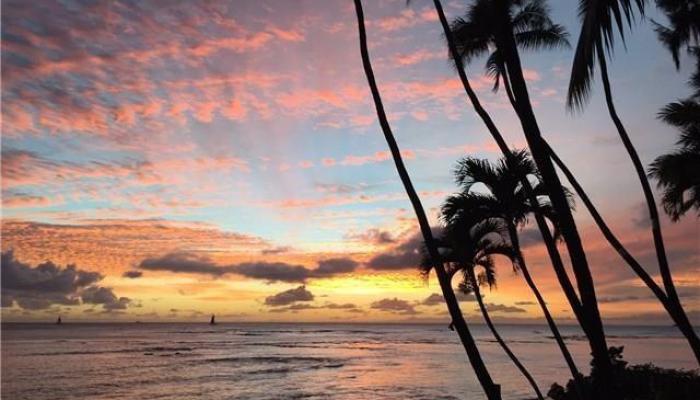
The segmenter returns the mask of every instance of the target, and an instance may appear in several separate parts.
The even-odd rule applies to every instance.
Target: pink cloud
[[[292,29],[286,30],[272,26],[268,28],[271,33],[280,39],[285,41],[294,42],[300,42],[304,41],[304,35],[301,31]]]
[[[528,69],[523,69],[523,75],[526,80],[531,82],[535,82],[541,80],[541,78],[540,74],[536,70]]]
[[[395,31],[411,27],[421,23],[436,21],[436,13],[427,7],[418,12],[417,12],[412,9],[405,9],[401,11],[399,15],[387,17],[379,20],[373,21],[370,24],[376,25],[381,31]]]
[[[412,117],[419,121],[427,121],[428,119],[428,113],[424,111],[415,111],[411,112]]]
[[[553,97],[557,95],[558,93],[559,92],[555,89],[549,88],[550,89],[545,89],[540,92],[540,95],[543,97]]]
[[[57,202],[53,201],[47,197],[21,194],[17,194],[15,195],[9,195],[11,196],[4,195],[2,199],[2,203],[3,207],[10,208],[18,208],[41,207],[57,204]]]
[[[283,163],[278,166],[278,170],[281,172],[284,172],[289,170],[293,167],[292,166],[286,163]]]
[[[235,99],[230,102],[228,106],[223,108],[221,111],[224,116],[231,120],[242,120],[246,118],[247,114],[247,110],[240,100]]]
[[[259,206],[283,209],[300,208],[320,208],[349,205],[354,204],[366,204],[382,202],[398,201],[406,199],[404,192],[397,192],[393,193],[387,193],[375,195],[360,194],[356,195],[340,195],[334,194],[329,196],[312,198],[293,198],[257,203]],[[419,193],[422,197],[443,197],[448,193],[443,191],[423,191]]]
[[[192,56],[199,57],[204,57],[223,49],[227,49],[236,52],[245,52],[259,49],[266,45],[274,36],[266,32],[256,32],[245,36],[247,37],[235,38],[230,37],[214,39],[204,41],[197,45],[185,51]]]
[[[371,155],[358,156],[354,155],[349,155],[344,158],[340,163],[341,165],[352,166],[356,166],[365,165],[365,164],[382,162],[391,159],[391,155],[389,151],[379,151]],[[401,152],[402,156],[406,159],[411,159],[415,158],[415,152],[411,150],[402,150]]]
[[[3,134],[8,135],[8,134],[12,135],[24,132],[34,131],[35,127],[34,118],[31,112],[24,107],[14,104],[9,103],[5,101],[2,106],[2,117],[1,121]]]
[[[399,54],[394,57],[394,62],[401,66],[405,66],[412,65],[427,61],[429,60],[445,58],[446,56],[445,52],[435,51],[430,51],[426,49],[421,49],[411,53],[407,53]]]
[[[197,120],[201,122],[207,123],[212,122],[214,113],[217,108],[218,108],[218,104],[213,102],[201,102],[195,107],[194,115]]]
[[[217,156],[181,158],[165,158],[149,161],[108,162],[95,160],[83,163],[54,161],[28,151],[4,150],[2,158],[2,183],[3,191],[15,189],[26,186],[41,186],[62,188],[69,182],[85,184],[85,180],[118,179],[120,184],[131,185],[174,184],[182,181],[189,177],[214,172],[225,172],[230,171],[249,172],[250,168],[247,161],[233,156]],[[83,193],[88,193],[87,189],[83,189]],[[109,187],[114,187],[113,182]]]
[[[370,115],[355,115],[350,118],[350,120],[353,126],[363,127],[371,125],[375,122],[376,118],[376,116]]]

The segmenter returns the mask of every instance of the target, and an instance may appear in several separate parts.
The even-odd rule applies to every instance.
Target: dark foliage
[[[614,380],[616,387],[617,398],[621,400],[695,400],[700,392],[700,376],[697,372],[656,367],[652,364],[635,365],[629,366],[622,356],[623,347],[611,347],[609,351],[613,366]],[[569,380],[565,388],[555,382],[551,387],[547,395],[554,400],[577,400],[578,396],[575,390],[573,380]],[[591,375],[583,378],[583,384],[584,398],[596,399],[600,397],[600,389],[596,383],[597,369],[593,366]]]
[[[679,148],[672,152],[657,157],[649,167],[649,176],[656,179],[658,188],[663,190],[662,204],[666,212],[673,221],[678,221],[687,211],[694,209],[700,213],[700,50],[696,49],[693,54],[696,59],[696,70],[689,83],[694,93],[688,98],[666,105],[661,111],[659,116],[662,120],[678,129],[680,136],[678,143]]]

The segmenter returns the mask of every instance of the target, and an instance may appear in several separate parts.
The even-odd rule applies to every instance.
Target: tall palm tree
[[[440,0],[433,0],[434,6],[444,33],[450,56],[453,61],[466,95],[477,114],[481,119],[504,156],[509,159],[513,157],[509,147],[490,116],[481,103],[470,84],[464,65],[458,51],[456,41],[441,4]],[[567,273],[559,250],[539,207],[535,207],[533,215],[537,226],[540,232],[557,278],[567,299],[571,306],[575,316],[585,331],[585,321],[580,300]],[[524,191],[531,204],[537,204],[537,200],[529,181],[524,178],[520,178]],[[571,371],[574,373],[577,392],[581,398],[581,384],[575,369]],[[510,95],[513,105],[515,106],[514,99]]]
[[[551,26],[548,16],[548,10],[544,1],[530,0],[476,0],[468,10],[464,18],[455,20],[451,28],[456,43],[457,51],[452,53],[460,57],[485,53],[490,48],[496,49],[505,71],[502,78],[507,80],[513,96],[513,103],[534,160],[541,175],[553,208],[556,212],[558,223],[568,251],[576,281],[580,298],[576,298],[563,283],[562,286],[589,341],[599,377],[603,397],[611,398],[613,387],[611,383],[613,379],[611,363],[608,354],[607,345],[591,273],[581,239],[568,203],[566,195],[552,162],[541,140],[542,136],[533,110],[524,76],[519,54],[518,34],[523,31],[522,26],[537,26],[527,22],[531,18],[518,19],[521,12],[528,4],[539,5],[535,20],[544,21],[544,26]],[[568,279],[555,269],[561,283]]]
[[[458,334],[477,377],[486,395],[489,400],[501,400],[500,386],[494,383],[479,352],[474,339],[469,330],[451,286],[451,282],[443,265],[440,261],[438,250],[424,209],[403,162],[400,151],[385,113],[379,90],[375,80],[368,49],[362,5],[361,0],[354,0],[357,19],[361,56],[364,70],[373,99],[378,119],[386,141],[392,155],[396,168],[416,215],[422,234],[436,273],[453,325]]]
[[[582,109],[590,95],[594,69],[598,66],[603,86],[607,108],[624,146],[632,162],[640,182],[647,206],[659,270],[666,296],[676,316],[678,327],[685,335],[699,360],[700,360],[700,340],[690,324],[675,287],[667,257],[656,203],[651,186],[640,158],[615,108],[607,68],[606,51],[613,51],[616,29],[624,41],[624,21],[630,24],[635,15],[635,9],[643,14],[646,0],[580,0],[580,14],[582,21],[581,33],[576,47],[569,87],[567,102],[569,107]]]
[[[513,155],[499,130],[486,110],[481,104],[468,79],[465,68],[456,45],[452,30],[446,18],[440,0],[434,0],[434,5],[445,36],[449,51],[457,72],[466,94],[475,111],[481,119],[504,156],[510,159]],[[567,272],[555,241],[543,216],[538,207],[536,207],[533,214],[554,269],[556,276],[577,319],[585,331],[585,322],[581,303]],[[537,204],[537,200],[529,181],[525,178],[521,180],[525,193],[532,204]]]
[[[535,380],[513,352],[499,333],[490,317],[478,287],[478,283],[487,283],[492,287],[495,283],[495,267],[492,256],[499,254],[504,255],[513,261],[514,253],[512,247],[504,240],[503,236],[506,232],[503,222],[497,219],[482,219],[481,215],[461,213],[460,217],[456,217],[447,225],[443,234],[439,241],[441,261],[447,265],[446,269],[449,276],[453,276],[460,271],[464,275],[459,287],[463,293],[474,293],[485,322],[500,346],[529,383],[540,400],[544,399],[542,394]],[[432,268],[430,263],[425,258],[421,265],[421,273],[427,277]],[[485,270],[479,275],[481,279],[477,280],[475,270],[478,266]]]
[[[534,209],[521,183],[522,177],[537,177],[536,169],[525,151],[514,151],[510,162],[504,157],[494,166],[487,160],[481,160],[474,158],[465,158],[459,161],[455,174],[456,180],[461,187],[461,193],[447,197],[442,207],[442,219],[449,226],[466,214],[478,215],[485,219],[501,219],[506,228],[516,267],[521,271],[528,286],[535,296],[575,382],[579,382],[581,375],[540,292],[531,276],[520,247],[517,227],[523,226]],[[534,193],[540,197],[539,208],[554,224],[556,220],[551,207],[546,200],[546,193],[541,184],[535,184]],[[476,184],[480,184],[488,188],[488,193],[474,193],[471,188]]]

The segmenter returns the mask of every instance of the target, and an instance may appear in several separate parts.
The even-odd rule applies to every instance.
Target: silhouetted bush
[[[620,400],[697,400],[700,393],[700,376],[697,372],[693,371],[660,368],[650,364],[628,366],[622,357],[623,347],[611,347],[609,351],[613,365],[616,388],[615,393]],[[554,400],[578,400],[573,380],[569,380],[565,388],[554,382],[547,395]],[[600,397],[597,376],[596,366],[592,364],[591,376],[583,377],[583,399],[596,399]]]

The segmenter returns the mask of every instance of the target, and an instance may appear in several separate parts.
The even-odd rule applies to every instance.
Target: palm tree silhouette
[[[464,18],[456,20],[449,35],[456,43],[450,44],[453,57],[461,59],[467,54],[479,54],[485,52],[490,48],[496,49],[503,67],[504,74],[498,75],[507,82],[512,95],[510,96],[517,114],[534,160],[541,175],[553,208],[556,212],[559,228],[565,241],[576,279],[579,295],[577,295],[559,262],[553,259],[555,271],[570,304],[588,339],[599,374],[602,390],[607,392],[612,390],[612,369],[607,349],[607,345],[590,270],[578,231],[569,206],[566,194],[543,143],[541,133],[532,106],[524,77],[518,49],[518,33],[523,31],[523,26],[539,26],[529,23],[520,23],[518,17],[528,4],[536,5],[538,13],[525,13],[528,17],[522,20],[540,19],[539,25],[552,28],[552,24],[547,16],[548,10],[544,1],[497,0],[493,1],[478,0],[468,10]],[[460,27],[468,29],[468,34],[459,34]],[[537,221],[540,231],[544,232],[541,222]],[[474,52],[465,50],[471,47]],[[548,30],[556,32],[557,28]],[[609,394],[602,395],[609,398]],[[473,39],[477,35],[479,39]]]
[[[505,225],[502,220],[493,218],[483,219],[480,214],[461,213],[449,221],[446,225],[444,233],[439,241],[441,261],[447,264],[447,274],[452,277],[458,272],[462,272],[462,281],[459,286],[460,290],[466,294],[473,293],[486,323],[500,346],[527,380],[535,392],[538,399],[543,400],[542,394],[537,384],[532,376],[505,342],[495,327],[481,296],[479,285],[486,283],[491,287],[495,284],[495,268],[493,256],[500,254],[514,261],[514,252],[512,246],[502,238],[507,232]],[[433,264],[427,256],[421,264],[421,272],[426,278],[429,274]],[[483,270],[477,279],[475,271],[480,266]]]
[[[665,211],[675,222],[688,211],[693,208],[700,212],[700,48],[695,48],[696,70],[689,83],[695,91],[689,98],[672,103],[664,107],[660,113],[662,120],[680,130],[679,149],[672,153],[660,156],[650,166],[649,175],[658,180],[658,186],[664,190],[662,201]]]
[[[470,63],[474,58],[489,52],[485,67],[488,75],[494,79],[494,91],[498,91],[501,81],[508,83],[507,73],[504,57],[498,47],[493,46],[495,39],[495,30],[492,25],[493,19],[489,17],[493,10],[493,6],[484,1],[478,1],[469,10],[465,17],[455,19],[452,24],[453,36],[458,53],[465,63]],[[522,2],[514,1],[514,12],[512,18],[512,23],[514,31],[513,36],[518,47],[524,50],[533,50],[569,48],[568,34],[563,26],[554,23],[549,16],[549,10],[544,0],[531,0]]]
[[[689,342],[700,363],[700,340],[694,331],[682,306],[674,284],[667,257],[657,208],[652,189],[640,158],[615,108],[607,68],[605,51],[612,51],[616,29],[624,42],[624,25],[626,20],[630,24],[636,9],[643,14],[645,0],[580,0],[580,6],[582,22],[581,32],[574,56],[567,100],[568,107],[582,109],[590,95],[595,66],[598,65],[603,85],[607,108],[637,174],[642,188],[651,222],[651,229],[660,273],[666,296],[676,316],[674,320]]]
[[[700,148],[700,15],[700,2],[688,0],[656,0],[656,4],[666,15],[670,23],[669,28],[654,21],[659,40],[670,50],[677,69],[680,69],[680,49],[685,46],[688,52],[696,58],[696,71],[691,77],[689,84],[694,93],[687,99],[669,104],[661,110],[660,116],[665,122],[679,129],[682,133],[678,144],[682,147],[673,153],[658,157],[650,166],[649,175],[658,180],[658,187],[665,189],[662,201],[666,212],[674,222],[692,208],[700,211],[700,179],[697,172],[699,168],[697,159]]]
[[[434,6],[443,30],[450,56],[454,63],[457,72],[466,94],[476,113],[481,119],[504,156],[508,159],[514,158],[511,151],[489,114],[481,104],[468,79],[464,65],[457,49],[452,30],[448,22],[440,1],[434,0]],[[538,206],[533,209],[533,215],[552,263],[557,278],[580,324],[584,326],[584,318],[581,303],[565,268],[556,243]],[[531,204],[538,204],[529,181],[521,178],[523,189]],[[576,368],[571,368],[573,364],[569,363],[576,387],[577,392],[581,398],[582,388],[579,374]],[[512,95],[509,96],[515,109],[515,103]]]
[[[450,196],[444,202],[442,208],[442,217],[446,224],[450,225],[462,215],[469,214],[479,216],[483,219],[501,219],[506,227],[506,234],[513,252],[514,266],[521,271],[528,286],[535,296],[555,339],[575,381],[579,380],[581,375],[540,292],[531,276],[520,247],[518,233],[518,228],[526,223],[529,215],[537,208],[555,224],[556,220],[552,207],[546,200],[546,190],[538,181],[533,189],[538,199],[538,207],[532,206],[521,182],[522,178],[537,177],[536,168],[524,150],[514,151],[510,162],[504,157],[493,166],[489,161],[468,157],[459,161],[455,174],[456,180],[462,189],[461,193]],[[471,191],[474,184],[480,184],[488,188],[488,193],[478,193]]]
[[[450,279],[439,257],[438,248],[436,244],[424,209],[403,162],[399,148],[391,130],[374,76],[368,49],[362,5],[361,0],[354,0],[358,26],[360,50],[364,71],[371,91],[378,119],[386,141],[391,153],[398,173],[412,205],[434,268],[454,327],[458,334],[477,377],[489,400],[501,400],[500,386],[494,383],[478,350],[476,343],[467,326],[452,288]]]
[[[649,175],[658,180],[658,187],[664,190],[662,201],[664,208],[675,222],[689,210],[693,208],[700,211],[700,134],[700,124],[697,117],[692,129],[688,127],[679,127],[685,131],[678,143],[682,147],[672,153],[663,155],[656,158],[649,168]],[[700,106],[695,102],[696,113],[700,113]],[[687,106],[691,105],[686,103],[678,106]]]
[[[698,41],[700,38],[700,4],[695,0],[656,0],[656,4],[659,9],[665,13],[670,23],[670,27],[665,26],[652,20],[659,39],[667,48],[671,53],[677,69],[680,68],[680,49],[685,46],[689,52],[697,51]]]
[[[509,159],[514,157],[504,138],[488,113],[481,104],[468,79],[464,65],[458,51],[451,28],[446,18],[440,0],[434,0],[434,5],[445,36],[451,58],[454,62],[455,67],[466,94],[475,111],[481,119],[504,156]],[[558,280],[574,312],[583,327],[583,321],[580,300],[566,272],[559,250],[539,207],[535,207],[533,214],[554,269]],[[525,193],[532,204],[537,204],[537,200],[529,181],[525,179],[520,179]]]

